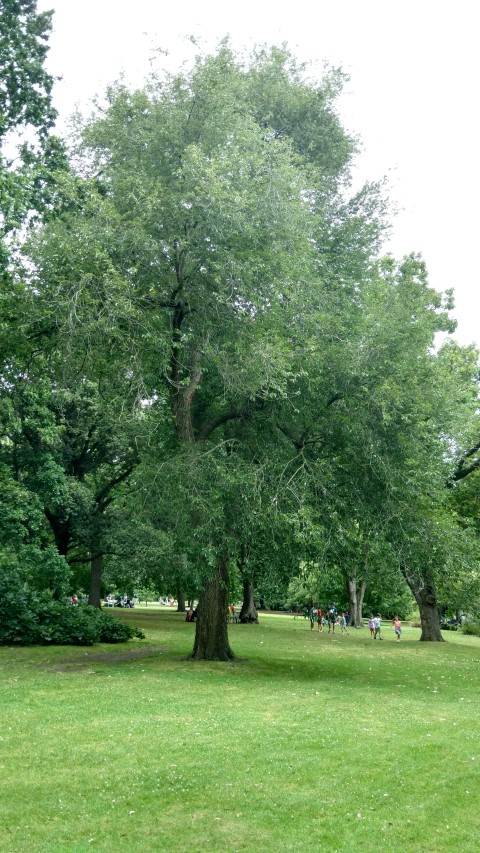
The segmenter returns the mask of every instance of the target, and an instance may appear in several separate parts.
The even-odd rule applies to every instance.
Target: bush
[[[72,606],[65,603],[50,600],[45,602],[40,602],[36,607],[36,611],[39,618],[39,623],[36,644],[69,645],[91,645],[99,641],[100,632],[95,620],[95,609],[81,606]]]
[[[113,643],[124,642],[130,639],[136,638],[141,639],[145,638],[143,631],[117,619],[109,613],[97,610],[95,610],[97,621],[97,625],[99,629],[99,638],[98,642],[109,643]]]
[[[462,625],[462,632],[467,635],[471,635],[475,636],[480,637],[480,623],[472,620],[466,620]]]
[[[30,606],[30,594],[24,587],[16,573],[5,570],[0,560],[0,644],[35,644],[38,631],[38,618]]]
[[[0,645],[90,645],[101,642],[106,643],[124,642],[135,637],[144,638],[144,633],[89,605],[73,606],[64,602],[54,601],[48,593],[35,594],[23,584],[15,572],[5,572],[0,577]]]

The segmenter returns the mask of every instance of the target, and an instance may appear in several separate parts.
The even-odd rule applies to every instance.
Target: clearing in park
[[[366,628],[346,636],[311,633],[307,621],[262,613],[259,626],[230,626],[231,647],[244,660],[230,664],[185,661],[191,648],[193,628],[181,614],[138,609],[121,615],[145,630],[146,640],[115,647],[0,648],[2,807],[0,827],[0,849],[6,853],[112,853],[157,853],[161,851],[272,851],[276,850],[349,852],[353,850],[413,853],[477,853],[480,824],[477,795],[480,788],[480,639],[449,634],[447,644],[418,643],[419,630],[407,627],[399,644],[390,626],[384,625],[384,643],[373,643]]]

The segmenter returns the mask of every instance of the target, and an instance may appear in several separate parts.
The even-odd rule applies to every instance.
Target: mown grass
[[[480,640],[451,633],[446,644],[420,644],[417,630],[407,628],[400,644],[387,625],[382,643],[371,641],[364,630],[345,636],[311,633],[307,622],[287,616],[261,615],[260,626],[230,626],[233,650],[244,660],[233,664],[187,662],[183,657],[191,650],[194,628],[174,612],[138,609],[121,615],[145,630],[148,639],[114,647],[0,649],[0,777],[2,785],[0,811],[0,850],[4,853],[78,853],[85,851],[152,853],[159,851],[293,851],[439,853],[461,849],[463,853],[478,853],[480,818],[477,800],[480,789]]]

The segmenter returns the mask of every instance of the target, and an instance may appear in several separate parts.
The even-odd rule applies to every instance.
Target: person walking
[[[393,621],[393,625],[394,631],[396,635],[396,640],[399,642],[402,634],[401,621],[398,616],[399,615],[395,615]]]
[[[377,612],[377,616],[374,619],[374,639],[376,640],[378,636],[379,641],[383,639],[381,635],[381,614]]]
[[[370,635],[373,640],[374,637],[375,627],[373,614],[371,613],[368,620],[368,627],[370,631]]]
[[[318,632],[323,632],[323,613],[321,608],[319,607],[317,610],[317,618]]]
[[[346,614],[345,612],[340,616],[340,621],[341,633],[345,632],[348,636],[349,633],[347,627],[347,621]]]
[[[335,633],[335,627],[337,615],[337,611],[335,607],[331,606],[328,611],[327,616],[328,628],[328,632]]]
[[[311,631],[313,631],[314,624],[317,618],[317,609],[313,606],[312,606],[309,612],[310,626]]]

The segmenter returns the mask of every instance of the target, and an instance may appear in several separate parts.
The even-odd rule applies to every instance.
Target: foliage
[[[22,582],[18,574],[7,569],[0,574],[0,644],[7,645],[91,645],[95,643],[114,643],[123,642],[134,637],[144,637],[139,630],[115,619],[109,614],[99,611],[95,608],[83,605],[73,606],[61,601],[55,601],[45,594],[36,593]]]
[[[468,619],[462,623],[462,629],[463,634],[468,635],[480,637],[480,622]]]
[[[11,246],[4,239],[7,234],[20,227],[29,215],[51,208],[56,191],[56,173],[68,169],[65,147],[58,138],[48,135],[57,116],[50,99],[54,79],[45,68],[52,15],[51,11],[38,12],[36,0],[0,0],[0,281],[4,280],[8,267]],[[8,151],[17,148],[17,156],[6,156],[7,145]]]
[[[399,586],[405,578],[421,609],[426,587],[430,602],[457,605],[478,595],[478,544],[475,539],[475,495],[455,481],[459,461],[476,459],[477,354],[448,343],[436,351],[436,334],[453,330],[451,293],[439,294],[431,286],[420,256],[380,257],[389,212],[383,186],[368,184],[351,196],[348,175],[357,144],[340,123],[334,106],[345,77],[333,68],[314,80],[285,48],[259,48],[245,61],[224,41],[213,55],[198,57],[192,68],[151,78],[141,90],[129,91],[121,82],[109,88],[105,103],[82,123],[70,168],[52,140],[52,169],[42,185],[49,198],[42,206],[43,226],[36,221],[10,267],[11,276],[0,304],[3,337],[0,405],[3,425],[0,461],[23,501],[34,507],[35,541],[22,540],[24,566],[27,545],[46,555],[52,547],[83,576],[90,560],[98,594],[102,567],[108,582],[125,590],[142,587],[196,596],[213,583],[219,564],[229,566],[235,580],[253,580],[268,603],[280,603],[288,593],[291,601],[333,598],[344,604],[367,585],[367,603],[388,611],[410,611],[411,596]],[[13,520],[2,544],[11,559],[17,529]],[[31,196],[20,194],[26,210]]]
[[[45,132],[54,120],[55,114],[51,107],[50,96],[53,83],[53,77],[45,71],[44,64],[48,49],[47,41],[51,30],[52,12],[38,13],[36,0],[0,0],[0,137],[4,136],[7,131],[20,125],[31,125]]]

